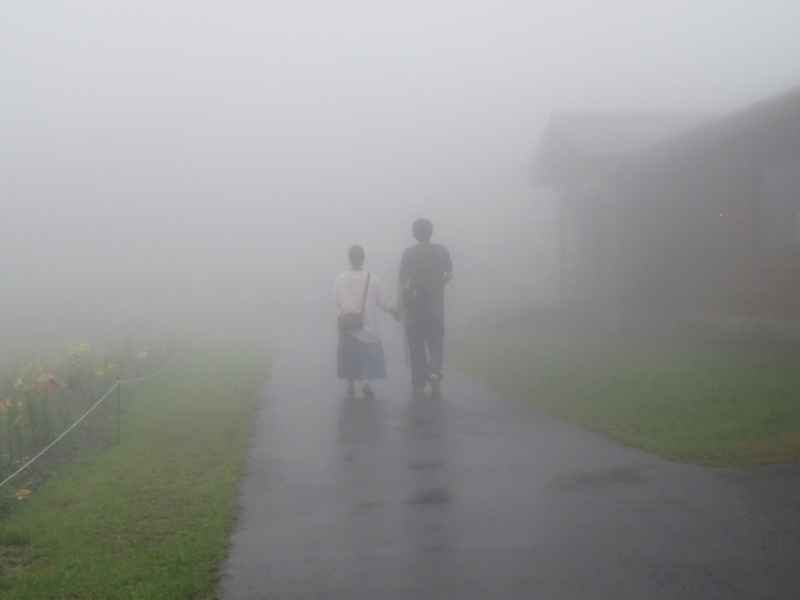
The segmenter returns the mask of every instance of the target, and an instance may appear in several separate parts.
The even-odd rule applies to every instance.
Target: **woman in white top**
[[[389,313],[397,318],[396,310],[388,295],[384,292],[379,279],[362,268],[365,255],[362,246],[356,245],[349,249],[348,256],[352,269],[338,276],[334,290],[336,303],[343,313],[359,313],[363,311],[363,327],[354,331],[346,332],[340,330],[337,351],[337,367],[338,377],[348,380],[347,394],[352,398],[355,394],[354,380],[362,380],[362,390],[366,398],[374,398],[374,393],[369,384],[370,380],[385,379],[386,374],[383,350],[377,322],[377,308]]]

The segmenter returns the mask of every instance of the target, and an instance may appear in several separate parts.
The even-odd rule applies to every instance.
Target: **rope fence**
[[[120,438],[119,425],[119,396],[119,392],[122,384],[135,383],[154,377],[162,373],[171,367],[183,354],[188,347],[188,343],[167,365],[155,372],[145,376],[141,377],[123,380],[117,379],[113,386],[93,405],[76,421],[49,444],[37,454],[17,470],[0,483],[0,489],[7,483],[37,460],[55,445],[81,422],[101,404],[114,390],[118,390],[118,405],[117,409],[118,433],[118,443]]]

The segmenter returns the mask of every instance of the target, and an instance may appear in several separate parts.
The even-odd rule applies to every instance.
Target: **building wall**
[[[615,258],[617,302],[620,309],[786,318],[800,317],[800,136],[786,136],[780,131],[741,134],[709,146],[688,150],[636,168],[616,179],[613,211],[614,233],[618,247]]]
[[[563,220],[562,235],[562,305],[574,313],[589,317],[603,316],[613,310],[609,273],[611,263],[607,211],[602,188],[598,181],[589,185],[569,190],[562,199]]]

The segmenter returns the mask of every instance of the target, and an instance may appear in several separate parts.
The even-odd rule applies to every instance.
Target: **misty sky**
[[[499,301],[515,306],[545,300],[553,293],[553,200],[527,184],[526,174],[550,110],[727,112],[800,83],[800,2],[785,0],[558,1],[250,2],[5,2],[0,3],[0,204],[3,216],[0,243],[0,296],[4,309],[0,336],[35,323],[46,330],[59,322],[126,321],[135,313],[171,320],[182,315],[256,310],[273,302],[289,302],[315,312],[329,306],[334,275],[346,268],[346,247],[359,242],[367,249],[367,265],[393,286],[401,250],[412,242],[409,224],[420,215],[435,221],[435,238],[451,247],[457,276],[448,293],[455,304],[478,309]]]

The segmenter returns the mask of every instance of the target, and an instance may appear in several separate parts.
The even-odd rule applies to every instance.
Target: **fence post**
[[[117,418],[118,440],[119,445],[121,441],[121,427],[120,423],[121,399],[121,384],[119,375],[118,374],[116,388],[117,386]]]

